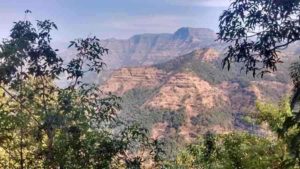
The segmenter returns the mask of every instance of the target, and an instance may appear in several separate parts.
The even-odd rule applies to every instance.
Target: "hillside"
[[[193,141],[196,137],[209,130],[218,133],[224,133],[236,130],[247,130],[258,134],[263,132],[259,127],[251,126],[243,121],[244,114],[253,112],[256,100],[271,101],[277,101],[288,93],[291,88],[288,84],[288,79],[284,76],[287,72],[285,63],[281,66],[276,74],[271,74],[266,76],[262,79],[244,75],[240,73],[239,65],[229,71],[221,70],[220,63],[222,56],[216,49],[206,48],[200,50],[196,50],[190,53],[176,58],[169,61],[151,66],[124,68],[115,71],[105,83],[101,87],[104,92],[111,92],[123,97],[124,101],[123,106],[123,111],[119,114],[129,122],[134,121],[140,122],[151,130],[152,137],[172,140],[175,144]]]

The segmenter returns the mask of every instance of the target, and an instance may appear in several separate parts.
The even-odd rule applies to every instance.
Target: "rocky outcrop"
[[[167,78],[167,74],[164,72],[155,68],[149,67],[143,67],[141,68],[123,68],[118,70],[114,72],[106,82],[102,85],[101,86],[101,90],[105,93],[111,92],[118,95],[121,95],[130,90],[134,88],[142,87],[146,88],[150,88],[158,86]]]
[[[218,61],[216,60],[220,59],[220,53],[218,52],[214,49],[210,48],[205,48],[207,49],[198,49],[192,52],[192,54],[195,58],[196,59],[200,60],[204,62],[211,62],[209,63],[213,62]]]
[[[208,110],[213,108],[217,104],[221,102],[228,102],[229,100],[223,91],[216,87],[211,85],[207,82],[201,79],[192,73],[179,73],[174,75],[162,86],[157,94],[150,100],[144,105],[147,106],[164,109],[177,110],[184,107],[191,109],[190,114],[197,115],[197,111],[204,110]]]

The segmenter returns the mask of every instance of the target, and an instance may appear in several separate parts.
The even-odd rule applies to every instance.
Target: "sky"
[[[33,21],[38,20],[49,19],[53,21],[57,24],[59,30],[54,32],[54,39],[61,42],[68,41],[78,38],[95,35],[102,39],[112,38],[125,39],[130,37],[135,34],[146,33],[170,33],[174,32],[181,27],[187,27],[208,28],[218,31],[218,19],[223,10],[227,8],[229,4],[229,0],[0,0],[0,39],[8,37],[10,29],[14,21],[23,20],[25,17],[24,12],[27,8],[33,12],[27,18]]]

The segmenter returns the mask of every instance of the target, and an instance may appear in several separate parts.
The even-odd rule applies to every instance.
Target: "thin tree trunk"
[[[20,169],[24,169],[24,164],[23,149],[23,130],[21,127],[20,134]]]

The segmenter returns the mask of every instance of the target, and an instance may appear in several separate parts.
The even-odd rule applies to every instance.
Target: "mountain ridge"
[[[109,69],[115,69],[123,67],[137,66],[144,65],[151,65],[161,63],[173,59],[178,56],[191,52],[196,49],[203,48],[207,48],[213,46],[217,49],[221,48],[219,43],[215,41],[216,37],[216,33],[210,29],[204,28],[199,28],[183,27],[172,33],[166,33],[156,34],[150,33],[140,34],[134,35],[128,39],[124,39],[120,40],[116,39],[111,39],[103,40],[102,43],[103,46],[109,49],[109,57],[105,57],[104,60],[107,64]]]

